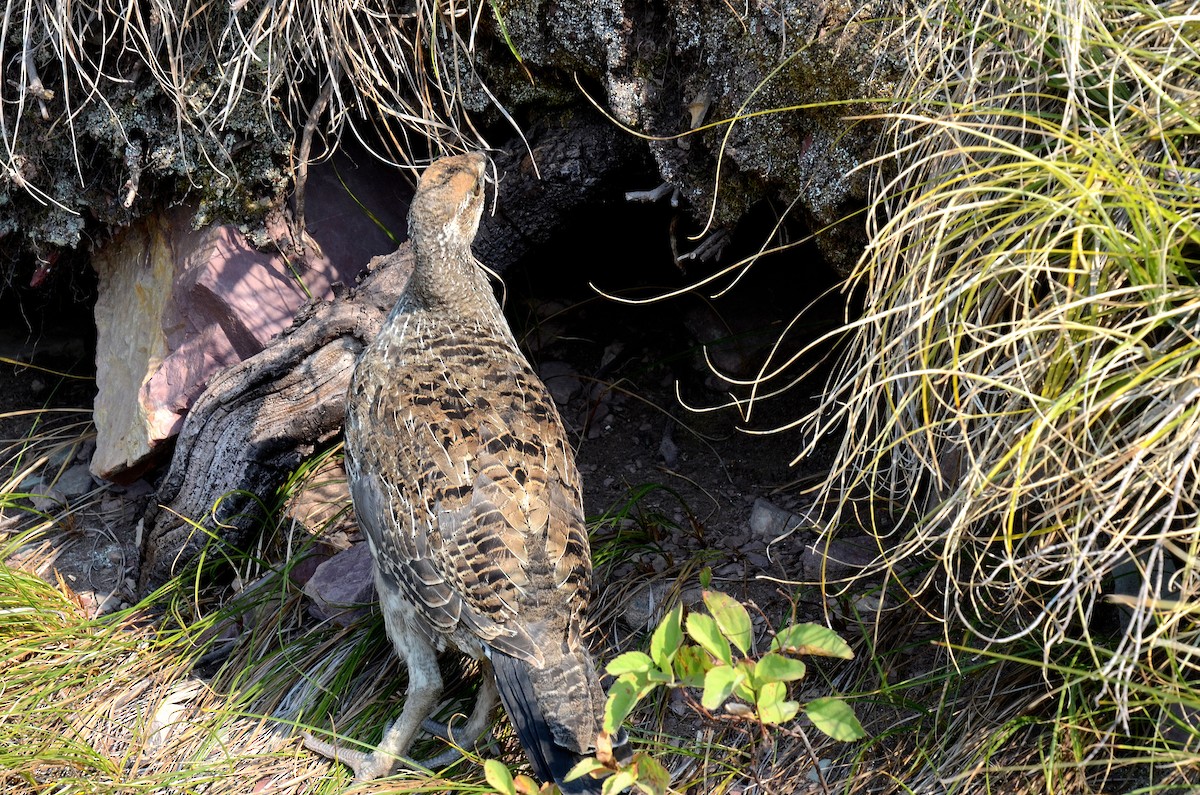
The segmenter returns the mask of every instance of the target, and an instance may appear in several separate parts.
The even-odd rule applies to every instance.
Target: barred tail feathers
[[[565,653],[539,669],[524,661],[499,652],[492,652],[491,660],[501,701],[538,778],[544,781],[555,780],[566,795],[600,795],[602,782],[586,776],[571,782],[562,781],[570,769],[590,752],[594,743],[598,711],[604,705],[596,700],[600,691],[590,656],[585,653]]]

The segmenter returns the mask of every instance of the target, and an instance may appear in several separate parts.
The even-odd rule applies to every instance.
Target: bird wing
[[[372,430],[357,440],[359,474],[352,485],[359,519],[376,551],[376,564],[385,579],[396,584],[436,630],[449,636],[465,628],[489,646],[540,666],[539,638],[530,637],[528,617],[540,615],[540,607],[582,613],[586,603],[590,563],[577,470],[556,408],[546,389],[524,361],[505,348],[488,355],[486,365],[472,368],[472,377],[456,379],[440,362],[426,370],[410,362],[403,377],[364,408],[373,415],[369,424],[349,422]],[[391,440],[381,428],[399,428],[398,438]]]

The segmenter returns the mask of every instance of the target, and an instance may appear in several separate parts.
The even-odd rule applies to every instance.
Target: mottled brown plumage
[[[443,688],[434,653],[451,645],[484,663],[485,681],[465,731],[481,733],[499,693],[538,775],[560,779],[573,761],[592,747],[603,703],[592,659],[581,637],[591,569],[578,475],[572,451],[553,400],[518,348],[485,274],[470,250],[484,204],[485,158],[475,154],[440,159],[424,173],[409,214],[415,266],[408,288],[356,366],[347,401],[346,461],[356,513],[372,550],[377,588],[389,637],[409,668],[409,693],[402,713],[373,755],[353,754],[306,737],[309,747],[352,764],[359,780],[389,773],[435,705]],[[589,792],[590,781],[569,788]]]

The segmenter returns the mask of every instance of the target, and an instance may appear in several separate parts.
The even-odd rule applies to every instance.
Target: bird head
[[[443,258],[447,255],[468,255],[480,221],[485,200],[486,157],[478,152],[439,159],[427,168],[421,178],[409,212],[409,230],[415,250]]]

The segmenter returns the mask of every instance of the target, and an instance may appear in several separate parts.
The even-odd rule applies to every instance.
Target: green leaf
[[[705,566],[700,570],[698,577],[699,583],[702,589],[707,589],[711,584],[712,574],[711,567]]]
[[[756,684],[760,687],[764,684],[772,682],[782,682],[798,680],[803,678],[807,670],[804,662],[772,652],[765,655],[755,664],[753,677]]]
[[[654,667],[654,661],[644,653],[637,651],[631,651],[622,654],[610,661],[606,667],[607,673],[618,677],[623,674],[633,672],[645,672]]]
[[[754,703],[756,699],[755,688],[758,686],[753,677],[754,667],[753,663],[747,660],[742,660],[737,663],[736,667],[741,675],[740,680],[734,687],[734,694],[740,698],[750,703]]]
[[[519,774],[513,778],[517,795],[540,795],[545,790],[537,784],[531,777],[525,774]],[[550,784],[546,786],[557,789],[556,785]]]
[[[495,759],[486,759],[484,763],[485,780],[499,795],[515,795],[516,791],[511,773],[505,764]]]
[[[618,795],[636,782],[636,771],[627,768],[619,771],[604,780],[602,787],[602,795]]]
[[[786,700],[787,691],[786,685],[779,681],[774,681],[763,684],[758,693],[758,699],[756,704],[760,720],[766,725],[778,725],[791,720],[795,717],[799,709],[799,704],[795,701]]]
[[[670,774],[658,761],[648,754],[640,751],[635,757],[634,762],[637,772],[636,788],[649,795],[665,795],[670,782]]]
[[[850,706],[840,699],[828,697],[813,700],[803,708],[807,716],[818,729],[835,740],[847,742],[865,737],[866,733]]]
[[[718,665],[709,670],[704,678],[704,686],[701,703],[708,711],[716,710],[730,696],[736,685],[744,680],[744,674],[734,667],[727,665]]]
[[[593,772],[606,771],[609,769],[595,757],[585,757],[573,766],[564,778],[564,781],[567,782],[586,777]]]
[[[712,655],[727,665],[732,663],[731,649],[729,643],[720,631],[716,622],[712,617],[699,613],[690,613],[686,620],[687,633]]]
[[[681,627],[682,617],[682,604],[677,603],[675,607],[667,613],[652,635],[650,646],[650,655],[661,670],[669,673],[671,661],[682,642],[683,638]]]
[[[750,617],[745,607],[734,598],[722,592],[705,590],[703,594],[704,601],[721,631],[739,650],[743,656],[749,653],[752,638]]]
[[[628,715],[632,711],[643,694],[644,688],[635,680],[631,674],[626,674],[617,679],[609,689],[605,710],[603,729],[611,734],[615,734]]]
[[[793,654],[834,657],[845,659],[852,659],[854,655],[847,643],[833,631],[821,625],[809,623],[788,626],[780,631],[772,641],[771,650],[783,650]]]
[[[712,667],[711,657],[699,646],[689,645],[683,645],[677,652],[673,663],[676,680],[687,687],[696,688],[702,687],[705,673]]]

